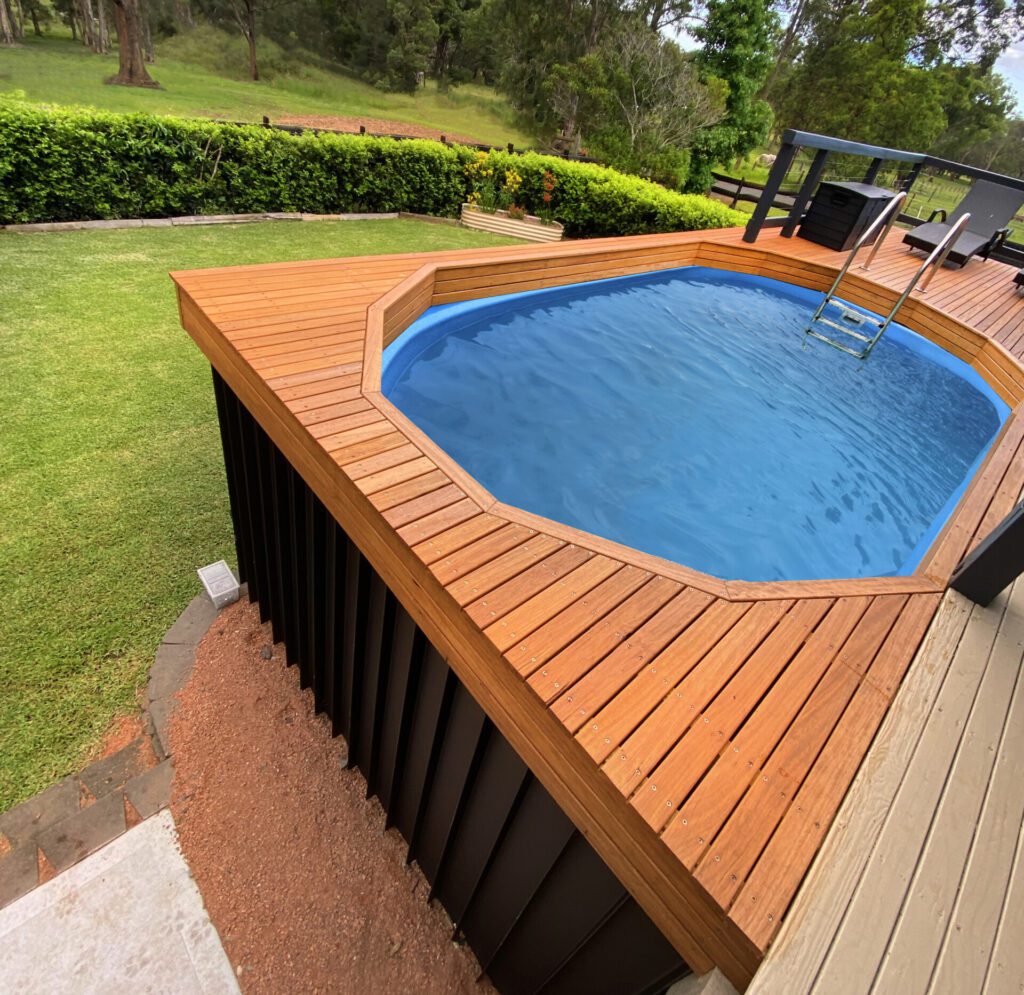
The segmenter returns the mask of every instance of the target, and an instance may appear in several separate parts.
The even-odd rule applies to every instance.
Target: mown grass
[[[159,640],[199,587],[194,568],[222,557],[235,562],[208,365],[179,324],[168,270],[242,263],[502,244],[511,241],[454,227],[401,220],[376,222],[319,222],[23,235],[0,232],[0,298],[4,303],[0,357],[0,589],[0,812],[77,768],[116,716],[132,709]]]
[[[101,57],[57,32],[40,38],[28,35],[23,46],[0,49],[0,91],[23,91],[31,101],[92,107],[119,112],[144,112],[182,116],[204,116],[243,121],[260,121],[265,114],[273,119],[291,115],[324,115],[386,118],[423,125],[484,142],[528,146],[536,143],[517,126],[509,102],[488,87],[472,85],[452,89],[447,95],[439,93],[433,85],[412,95],[386,93],[356,79],[311,65],[298,53],[287,53],[269,41],[259,43],[265,79],[255,83],[247,79],[246,46],[241,36],[202,26],[157,45],[157,62],[149,69],[162,88],[157,90],[106,85],[103,81],[117,71],[116,52]]]

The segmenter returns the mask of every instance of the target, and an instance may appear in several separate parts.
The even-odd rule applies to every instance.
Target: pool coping
[[[897,576],[773,581],[746,581],[715,576],[502,502],[393,404],[382,392],[383,351],[430,307],[451,302],[434,290],[446,277],[475,270],[474,263],[429,263],[421,267],[368,307],[362,370],[362,394],[419,446],[455,481],[479,502],[481,509],[619,559],[731,601],[894,593],[937,593],[945,589],[957,563],[942,553],[945,542],[988,463],[997,457],[1024,392],[1024,368],[997,343],[958,321],[959,331],[974,341],[979,355],[990,361],[975,365],[975,355],[958,355],[949,348],[949,339],[936,333],[949,317],[918,298],[910,298],[901,313],[901,324],[967,363],[1011,410],[963,489],[961,495],[911,574]],[[878,284],[851,273],[843,288],[849,302],[864,308],[877,307]],[[811,290],[826,290],[835,271],[823,266],[808,271],[794,270],[788,277],[776,274],[773,278]],[[459,301],[613,278],[609,276],[561,282],[545,282],[540,286],[520,286],[517,292],[498,282],[477,289],[484,292],[456,296]],[[617,276],[692,266],[735,270],[737,266],[719,265],[718,255],[702,256],[706,243],[697,241],[691,261],[646,269],[632,269]],[[510,256],[506,264],[511,274],[520,261],[535,261],[535,254]],[[1005,373],[1016,371],[1011,393],[1005,380],[993,377],[994,367]],[[758,254],[773,256],[778,262],[791,262],[779,254],[749,248],[751,259]],[[894,304],[898,293],[888,291]],[[430,303],[423,303],[429,289]]]

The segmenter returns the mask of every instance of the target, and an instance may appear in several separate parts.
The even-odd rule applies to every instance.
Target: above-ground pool
[[[821,294],[762,278],[696,266],[430,308],[385,350],[381,389],[387,397],[500,501],[722,578],[776,580],[912,574],[990,446],[1010,410],[974,370],[924,338],[893,324],[865,362],[802,335]]]

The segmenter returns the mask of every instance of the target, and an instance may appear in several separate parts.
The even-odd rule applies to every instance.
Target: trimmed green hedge
[[[0,224],[279,211],[325,213],[405,211],[455,217],[471,186],[464,167],[476,156],[474,150],[427,141],[309,133],[296,136],[277,130],[207,121],[36,107],[0,98]],[[678,194],[644,180],[601,167],[534,154],[516,155],[495,151],[489,155],[497,173],[513,166],[524,179],[519,198],[531,211],[541,205],[543,174],[548,169],[558,177],[552,213],[576,237],[715,228],[743,224],[744,216],[702,196]]]

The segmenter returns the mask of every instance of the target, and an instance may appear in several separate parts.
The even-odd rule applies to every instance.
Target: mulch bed
[[[469,949],[452,941],[452,927],[441,907],[427,903],[428,884],[417,867],[405,864],[406,846],[394,829],[384,832],[384,813],[376,799],[366,800],[363,776],[342,766],[346,748],[342,738],[332,739],[326,719],[313,713],[311,693],[299,689],[297,669],[285,667],[281,646],[272,646],[269,626],[260,626],[256,608],[243,601],[223,611],[199,645],[192,677],[181,693],[169,730],[175,769],[172,808],[183,850],[245,992],[270,993],[319,992],[355,993],[432,992],[489,994],[495,991],[486,980],[478,982],[479,968]]]

